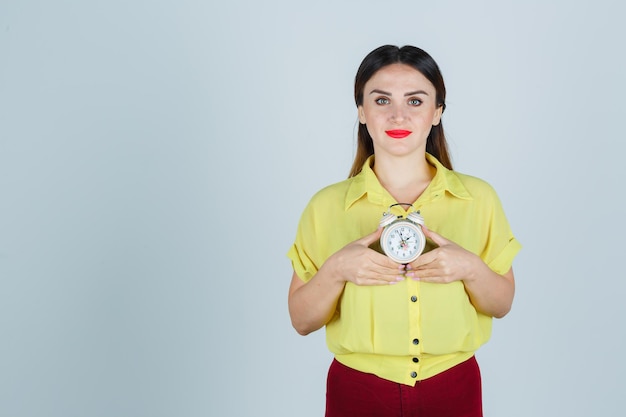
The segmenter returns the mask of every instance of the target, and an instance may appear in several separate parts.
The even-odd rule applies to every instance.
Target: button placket
[[[411,359],[410,366],[410,378],[416,379],[420,371],[420,356],[422,349],[421,336],[421,307],[419,301],[421,296],[420,289],[420,281],[409,280],[413,284],[407,286],[410,296],[409,310],[411,315],[409,320],[410,326]],[[414,205],[416,211],[421,212],[425,203],[439,199],[440,192],[432,192],[427,196],[423,194],[418,200],[419,203]],[[424,200],[419,200],[424,197],[428,198]]]
[[[410,358],[408,373],[412,379],[417,379],[420,370],[419,357],[421,351],[421,345],[420,341],[421,333],[420,318],[421,314],[419,302],[420,294],[420,286],[418,281],[409,280],[407,287],[408,293],[408,308],[410,316],[409,321],[410,328],[409,328]]]

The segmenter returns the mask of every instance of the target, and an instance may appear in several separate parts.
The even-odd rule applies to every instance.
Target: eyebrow
[[[422,90],[418,90],[410,92],[404,94],[405,98],[407,96],[417,95],[422,94],[428,96],[428,93]],[[385,95],[392,96],[392,93],[377,89],[375,89],[370,92],[370,95],[375,93]]]

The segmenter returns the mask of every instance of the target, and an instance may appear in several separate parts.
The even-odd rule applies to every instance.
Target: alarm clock
[[[391,213],[391,207],[398,205],[407,205],[412,207],[412,204],[401,203],[397,203],[390,206],[388,211],[384,213],[380,221],[380,226],[384,228],[380,240],[380,244],[383,251],[389,258],[398,263],[403,264],[407,264],[413,261],[423,252],[426,243],[426,239],[421,227],[425,222],[419,211],[413,211],[408,213],[406,217],[395,215]]]

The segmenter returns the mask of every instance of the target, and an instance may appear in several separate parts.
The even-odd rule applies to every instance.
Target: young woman
[[[355,99],[359,117],[358,147],[350,177],[315,194],[302,214],[295,241],[288,253],[294,270],[289,291],[289,310],[293,326],[302,336],[326,326],[327,345],[335,358],[328,371],[326,416],[453,416],[482,417],[481,380],[474,352],[490,338],[492,317],[503,317],[511,308],[514,292],[513,260],[521,246],[513,236],[497,195],[485,181],[452,171],[441,120],[445,107],[445,87],[438,65],[425,51],[412,46],[399,47],[387,45],[376,49],[366,56],[359,68],[355,80]],[[382,213],[389,212],[403,217],[412,211],[419,211],[425,222],[422,228],[428,243],[424,252],[415,261],[405,264],[396,263],[382,253],[378,244],[383,228],[378,227]]]

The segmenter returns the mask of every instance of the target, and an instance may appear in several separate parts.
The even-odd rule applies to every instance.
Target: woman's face
[[[403,64],[393,64],[381,68],[366,82],[363,93],[363,104],[358,107],[358,114],[360,123],[365,124],[373,140],[375,155],[380,156],[386,154],[394,156],[403,156],[419,152],[424,153],[427,139],[432,127],[439,124],[442,112],[442,107],[436,105],[436,91],[434,86],[418,71],[410,66]]]

